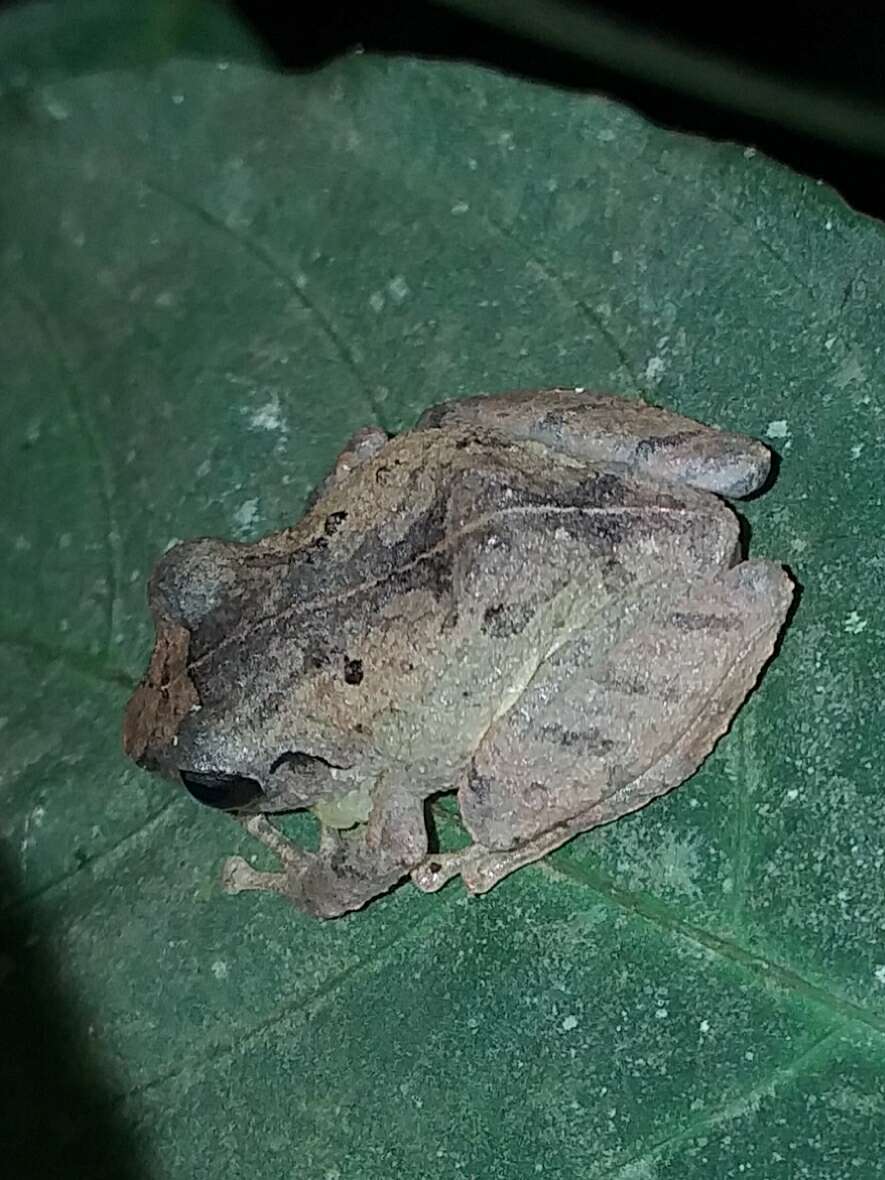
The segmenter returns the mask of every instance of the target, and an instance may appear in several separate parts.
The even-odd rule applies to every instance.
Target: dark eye
[[[200,772],[183,770],[179,772],[182,782],[194,798],[202,804],[224,810],[234,810],[245,807],[263,794],[261,786],[255,779],[221,772]]]

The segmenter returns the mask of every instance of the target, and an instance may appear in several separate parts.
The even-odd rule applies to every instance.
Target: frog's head
[[[346,795],[363,774],[353,751],[343,752],[323,742],[318,723],[309,724],[286,703],[263,662],[272,660],[275,654],[250,643],[224,647],[223,639],[235,633],[242,616],[242,604],[254,586],[243,575],[244,546],[206,538],[175,545],[158,563],[151,579],[149,596],[157,635],[147,672],[127,704],[123,729],[123,751],[139,765],[181,783],[198,802],[224,811],[271,812],[306,807]]]

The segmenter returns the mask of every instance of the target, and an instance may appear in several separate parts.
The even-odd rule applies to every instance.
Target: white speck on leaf
[[[228,964],[224,960],[218,959],[211,964],[211,971],[214,977],[218,980],[226,979],[229,974]]]
[[[252,412],[248,421],[249,427],[254,430],[277,431],[287,432],[287,424],[283,414],[279,397],[275,393],[265,404]]]
[[[766,431],[767,437],[774,439],[785,439],[790,438],[788,424],[786,420],[774,420],[769,422]]]
[[[44,93],[44,109],[51,118],[56,121],[62,121],[67,120],[70,116],[70,111],[68,107],[55,96],[50,93]]]
[[[666,369],[666,362],[662,356],[658,355],[654,355],[648,359],[645,367],[644,376],[650,382],[656,383],[662,376]]]
[[[259,514],[259,499],[245,500],[233,514],[233,523],[241,536],[246,535],[254,529],[257,523]]]
[[[398,302],[402,302],[410,295],[410,289],[405,279],[401,274],[393,277],[388,284],[387,288],[391,296]]]
[[[576,1016],[572,1015],[568,1015],[563,1020],[561,1024],[562,1031],[570,1031],[576,1028],[578,1024],[578,1020]]]
[[[368,301],[371,309],[377,313],[380,313],[383,309],[385,305],[384,295],[379,292],[373,292],[369,297]]]
[[[878,984],[885,986],[885,964],[879,964],[874,971],[874,976]]]
[[[856,351],[854,351],[846,357],[833,377],[832,382],[836,388],[842,390],[851,385],[862,385],[868,382],[867,374]]]
[[[454,215],[461,215],[467,213],[469,210],[469,204],[465,201],[457,201],[451,208],[451,213]]]
[[[868,625],[868,620],[860,617],[857,611],[853,611],[844,619],[843,630],[847,633],[855,635],[860,633],[865,630]]]
[[[708,1020],[704,1019],[699,1023],[699,1029],[702,1034],[706,1034],[709,1033],[711,1027]]]
[[[857,460],[860,456],[863,450],[864,445],[863,443],[859,443],[852,446],[850,450],[850,456],[851,460]]]

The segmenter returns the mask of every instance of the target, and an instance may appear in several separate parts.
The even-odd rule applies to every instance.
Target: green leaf
[[[885,800],[878,770],[883,692],[883,232],[824,189],[746,151],[662,133],[616,105],[461,66],[354,57],[300,79],[197,59],[20,84],[1,99],[0,508],[0,776],[7,950],[0,957],[7,1049],[0,1056],[12,1141],[29,1146],[32,1174],[139,1176],[359,1177],[638,1178],[874,1176],[885,1151]],[[788,562],[804,591],[779,653],[728,735],[692,781],[632,817],[579,838],[545,864],[516,873],[484,898],[467,899],[458,882],[429,897],[407,885],[345,920],[316,923],[271,896],[224,896],[217,879],[225,854],[254,851],[231,823],[125,762],[120,751],[120,711],[152,645],[144,583],[153,561],[176,536],[251,537],[294,520],[351,430],[372,420],[398,430],[443,396],[563,383],[635,392],[719,426],[767,437],[782,455],[776,485],[746,506],[754,554]],[[21,13],[0,22],[13,43]]]

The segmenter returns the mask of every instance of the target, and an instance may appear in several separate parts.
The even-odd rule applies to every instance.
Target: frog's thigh
[[[792,598],[792,583],[780,565],[751,560],[695,585],[600,657],[590,642],[575,639],[546,662],[516,705],[489,730],[475,756],[471,770],[459,793],[462,816],[476,842],[490,849],[514,848],[562,823],[579,832],[634,809],[682,782],[696,770],[726,728],[770,654]]]
[[[741,435],[722,431],[635,398],[625,398],[579,389],[548,389],[453,400],[429,409],[418,423],[418,429],[476,424],[521,439],[534,440],[557,452],[599,463],[613,462],[658,479],[677,482],[729,496],[744,496],[763,485],[770,469],[770,451],[757,440]]]

